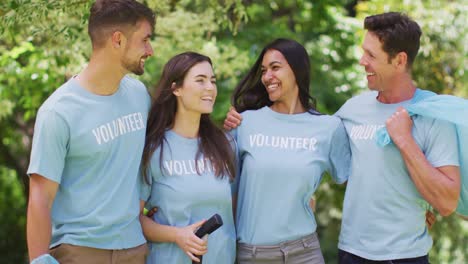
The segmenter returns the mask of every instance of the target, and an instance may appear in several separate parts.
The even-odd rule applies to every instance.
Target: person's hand
[[[436,217],[434,213],[433,212],[428,210],[427,212],[426,210],[426,224],[428,227],[428,229],[431,229],[433,225],[434,225],[436,221]]]
[[[401,147],[405,145],[412,136],[411,132],[413,124],[413,122],[406,109],[399,107],[395,113],[391,117],[387,119],[386,123],[386,127],[389,135],[394,143],[397,147]]]
[[[206,221],[204,220],[198,222],[191,225],[185,227],[181,227],[177,229],[176,238],[176,244],[188,255],[191,260],[196,262],[200,262],[200,259],[195,256],[201,256],[207,253],[207,240],[199,238],[195,235],[195,231]]]
[[[235,108],[231,106],[225,120],[224,121],[224,126],[223,124],[224,129],[229,130],[233,129],[239,126],[242,120],[242,116],[237,112]]]
[[[153,207],[150,211],[149,209],[146,215],[147,216],[152,219],[153,219],[154,214],[158,211],[158,207]]]

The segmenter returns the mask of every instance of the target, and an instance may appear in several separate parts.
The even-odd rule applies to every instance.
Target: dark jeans
[[[429,264],[428,256],[427,255],[419,257],[413,258],[400,259],[390,260],[376,261],[363,258],[345,251],[341,250],[339,250],[338,254],[339,260],[339,264]]]

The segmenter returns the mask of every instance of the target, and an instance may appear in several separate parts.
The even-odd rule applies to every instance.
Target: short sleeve
[[[428,123],[432,123],[430,128],[427,133],[426,139],[424,143],[424,147],[423,151],[428,161],[435,167],[439,167],[452,165],[455,166],[459,166],[459,160],[457,138],[456,127],[452,124],[446,121],[431,119],[427,119],[423,121],[425,121]]]
[[[231,184],[231,193],[233,196],[238,194],[238,187],[240,179],[241,167],[241,163],[238,144],[237,143],[237,128],[230,130],[229,133],[230,143],[232,148],[233,148],[235,160],[234,159],[235,171],[235,176],[234,180]]]
[[[332,137],[329,156],[329,172],[335,182],[341,184],[348,180],[350,172],[351,155],[349,141],[345,128],[341,120]]]
[[[69,135],[70,135],[69,127],[64,119],[59,114],[52,110],[40,110],[37,116],[34,131],[31,155],[29,167],[27,171],[28,175],[34,174],[38,174],[46,178],[59,183],[61,182],[66,157],[68,150]]]

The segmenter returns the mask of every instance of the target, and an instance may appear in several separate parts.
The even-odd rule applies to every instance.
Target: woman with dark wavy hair
[[[153,220],[142,214],[140,218],[145,236],[150,242],[151,251],[146,263],[168,263],[189,264],[193,261],[199,262],[198,256],[203,255],[204,263],[234,263],[235,255],[235,230],[233,220],[230,182],[234,177],[234,155],[229,141],[224,132],[213,124],[210,117],[217,94],[216,81],[210,58],[194,52],[185,52],[170,59],[165,66],[160,80],[156,88],[156,92],[149,115],[146,138],[142,161],[141,192],[141,211],[144,204],[149,208],[158,207]],[[216,213],[222,217],[224,224],[209,236],[208,241],[199,238],[193,233],[207,219]]]
[[[238,243],[237,260],[239,264],[256,263],[305,263],[312,264],[324,262],[316,232],[316,222],[309,203],[325,172],[329,172],[336,182],[343,183],[348,179],[350,155],[349,143],[344,127],[339,118],[318,113],[314,107],[314,99],[309,95],[310,75],[309,57],[304,47],[296,41],[287,39],[277,39],[269,44],[263,49],[254,65],[236,88],[233,97],[233,105],[242,115],[242,122],[232,133],[236,140],[239,154],[239,170],[234,191],[237,202],[236,222]]]

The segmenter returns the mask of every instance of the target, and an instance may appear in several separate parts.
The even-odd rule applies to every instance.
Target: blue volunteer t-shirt
[[[231,188],[228,176],[221,178],[216,177],[210,162],[201,155],[199,159],[194,160],[199,147],[198,139],[191,139],[183,137],[170,130],[165,133],[167,142],[164,142],[163,153],[163,163],[160,168],[160,147],[152,154],[148,180],[150,184],[146,183],[140,175],[141,200],[146,201],[145,208],[159,207],[153,219],[160,224],[181,227],[190,225],[204,219],[206,220],[216,213],[220,215],[223,221],[223,225],[208,236],[208,251],[203,257],[203,264],[231,264],[235,262],[236,239],[235,228],[233,220],[232,207]],[[150,254],[147,259],[147,263],[192,264],[191,259],[174,243],[150,243]]]
[[[64,243],[103,249],[121,249],[134,247],[145,243],[139,220],[138,171],[144,143],[147,115],[150,104],[150,97],[144,85],[140,82],[129,77],[124,77],[121,82],[119,88],[114,94],[107,96],[96,95],[86,90],[72,77],[49,97],[39,109],[35,126],[31,158],[27,175],[38,174],[58,183],[59,187],[52,208],[52,232],[51,247]]]
[[[310,199],[317,188],[325,171],[329,172],[337,183],[344,183],[348,179],[350,156],[349,144],[344,127],[339,118],[326,115],[313,115],[309,113],[304,113],[291,115],[278,113],[266,106],[261,109],[242,113],[243,123],[232,133],[236,139],[238,147],[240,177],[237,177],[237,210],[236,223],[239,242],[256,245],[270,245],[303,237],[316,232],[316,222],[312,211],[309,206]]]
[[[349,136],[352,156],[351,173],[346,188],[341,229],[338,248],[367,259],[380,260],[411,258],[426,255],[432,245],[432,240],[428,232],[425,222],[425,213],[429,206],[419,193],[414,184],[398,149],[393,144],[383,147],[377,146],[375,133],[378,129],[385,126],[385,121],[396,111],[399,106],[405,107],[410,104],[411,100],[395,104],[382,104],[376,98],[378,92],[366,92],[347,101],[336,114],[342,119]],[[428,160],[435,167],[450,165],[458,166],[457,140],[454,126],[450,123],[420,116],[415,116],[412,135]]]

